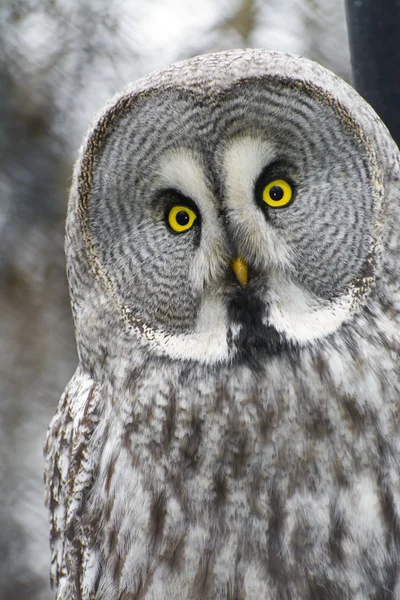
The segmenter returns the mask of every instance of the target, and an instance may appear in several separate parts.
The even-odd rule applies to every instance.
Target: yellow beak
[[[247,285],[248,279],[248,268],[246,262],[240,257],[236,257],[232,262],[232,268],[234,272],[237,279],[243,288]]]

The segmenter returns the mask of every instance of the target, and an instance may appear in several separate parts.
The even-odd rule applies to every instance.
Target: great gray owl
[[[351,87],[320,66],[302,58],[258,49],[199,56],[149,76],[124,91],[105,108],[87,136],[76,165],[68,209],[66,244],[68,272],[80,362],[51,423],[46,445],[46,495],[51,517],[52,577],[59,600],[283,600],[400,599],[400,246],[399,152],[379,118]]]

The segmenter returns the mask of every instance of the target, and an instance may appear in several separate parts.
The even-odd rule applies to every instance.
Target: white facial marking
[[[277,150],[271,142],[247,136],[235,139],[224,151],[223,161],[226,178],[226,204],[229,211],[230,219],[234,222],[240,233],[240,249],[245,258],[250,259],[257,268],[267,268],[272,265],[282,269],[290,268],[290,253],[284,241],[268,223],[256,203],[254,196],[255,183],[263,170],[267,165],[273,162],[277,155]]]
[[[186,334],[179,334],[172,337],[164,336],[164,338],[157,339],[163,349],[171,356],[175,358],[200,359],[206,363],[227,359],[228,357],[227,334],[227,316],[226,309],[219,297],[213,295],[205,298],[200,309],[195,326],[195,330]]]
[[[162,156],[158,169],[158,178],[160,185],[166,188],[170,187],[176,189],[186,196],[190,197],[193,201],[209,208],[213,208],[215,203],[212,192],[209,188],[199,159],[196,154],[187,149],[172,150]]]
[[[223,158],[226,177],[226,203],[230,212],[230,217],[239,232],[242,253],[245,260],[253,261],[254,266],[267,273],[271,304],[269,316],[269,322],[289,339],[302,344],[327,335],[335,331],[345,321],[349,318],[352,303],[350,295],[345,295],[333,303],[323,302],[297,284],[291,281],[290,274],[293,269],[291,262],[291,254],[283,238],[283,234],[275,230],[264,217],[254,198],[255,183],[265,167],[274,161],[277,155],[277,150],[273,143],[247,136],[235,139],[226,150]]]
[[[195,331],[184,334],[174,334],[176,335],[163,334],[161,331],[155,332],[154,339],[157,344],[157,348],[165,352],[165,354],[174,359],[195,360],[210,364],[220,360],[223,361],[228,359],[228,348],[226,338],[226,322],[219,323],[217,330],[211,328],[205,331]]]
[[[284,279],[275,274],[271,274],[270,282],[271,292],[271,305],[269,315],[269,321],[279,331],[284,333],[286,337],[301,344],[330,334],[337,330],[350,316],[352,301],[350,295],[344,295],[334,302],[324,304],[317,298],[293,282]]]
[[[268,274],[270,309],[267,321],[290,340],[304,344],[333,333],[350,317],[352,301],[350,295],[344,295],[333,303],[323,302],[296,283],[290,280],[291,265],[290,254],[282,237],[264,218],[255,201],[254,194],[255,183],[263,169],[274,160],[276,153],[275,147],[266,141],[249,137],[242,137],[235,140],[224,150],[223,161],[226,177],[226,203],[230,220],[235,224],[241,255]],[[218,292],[218,284],[232,257],[227,255],[224,225],[219,218],[217,200],[214,196],[201,165],[201,160],[190,149],[173,150],[162,157],[158,170],[158,185],[163,188],[173,188],[189,198],[197,205],[202,221],[201,240],[190,269],[189,279],[192,285],[201,292],[208,289],[194,328],[190,333],[173,335],[162,331],[149,330],[148,338],[162,352],[176,359],[199,359],[207,363],[228,359],[229,353],[227,342],[227,314],[223,299]]]
[[[201,291],[208,282],[220,278],[230,259],[226,253],[225,234],[218,217],[218,209],[217,202],[207,181],[199,159],[189,149],[173,150],[164,156],[159,166],[159,185],[176,189],[189,198],[197,205],[202,221],[201,239],[199,249],[195,254],[190,274],[190,279],[195,289]]]

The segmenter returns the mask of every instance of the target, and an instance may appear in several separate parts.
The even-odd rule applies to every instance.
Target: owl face
[[[156,352],[167,356],[215,362],[275,353],[329,336],[360,310],[370,289],[376,266],[376,236],[381,206],[380,169],[363,128],[338,98],[307,79],[307,74],[291,73],[282,56],[264,52],[262,69],[254,58],[238,75],[234,57],[214,60],[199,76],[197,61],[188,61],[183,69],[149,78],[142,91],[124,94],[105,112],[83,150],[72,209],[78,217],[78,230],[93,278],[100,281],[104,302],[115,316],[111,338],[117,341],[123,320],[125,338],[127,329]]]

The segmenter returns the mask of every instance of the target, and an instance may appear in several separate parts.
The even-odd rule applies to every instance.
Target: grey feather
[[[87,135],[75,168],[68,211],[66,253],[80,364],[60,403],[47,438],[46,486],[52,526],[53,578],[58,600],[199,599],[386,599],[398,597],[400,549],[399,324],[399,152],[382,122],[353,89],[322,67],[303,58],[259,49],[200,56],[156,73],[126,89],[106,106]],[[263,205],[257,190],[267,171],[293,182],[294,201],[280,210]],[[171,203],[189,205],[199,214],[195,226],[179,236],[170,230],[165,218]],[[238,254],[249,264],[249,282],[244,290],[234,278],[230,262]]]

